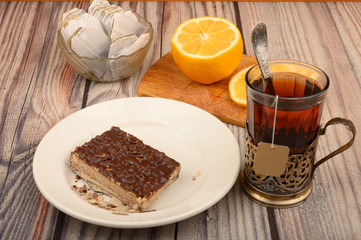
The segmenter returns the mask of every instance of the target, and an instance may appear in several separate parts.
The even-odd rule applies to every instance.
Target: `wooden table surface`
[[[85,107],[107,100],[137,96],[137,87],[144,74],[158,59],[170,51],[170,40],[177,26],[182,22],[190,18],[208,15],[228,18],[238,26],[244,38],[244,53],[253,56],[250,37],[252,28],[257,22],[265,22],[268,28],[271,59],[287,59],[303,61],[319,66],[329,75],[331,83],[323,110],[322,123],[335,116],[351,119],[360,133],[361,125],[361,2],[292,2],[135,2],[115,2],[125,8],[131,8],[148,19],[153,25],[155,32],[152,46],[142,67],[133,75],[124,81],[107,84],[91,82],[77,75],[65,61],[56,43],[56,28],[63,13],[75,7],[87,9],[89,2],[0,2],[0,170],[0,239],[85,239],[279,239],[361,239],[361,141],[358,135],[352,148],[328,161],[317,170],[312,194],[301,206],[285,209],[274,209],[258,205],[245,196],[238,181],[226,196],[207,210],[191,218],[165,226],[142,229],[115,229],[93,225],[73,218],[57,210],[40,193],[33,179],[32,166],[34,154],[40,141],[55,124],[67,116]],[[317,156],[325,155],[349,139],[350,135],[341,127],[331,127],[319,143]],[[243,154],[245,129],[231,124],[226,124],[235,135]]]

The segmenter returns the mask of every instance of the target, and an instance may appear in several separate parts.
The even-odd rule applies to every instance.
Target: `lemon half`
[[[240,62],[243,54],[243,43],[241,34],[238,28],[230,21],[224,18],[212,17],[201,17],[187,20],[177,27],[171,41],[171,49],[173,57],[177,65],[182,71],[186,75],[194,81],[205,84],[210,84],[221,80],[227,77],[236,69]]]

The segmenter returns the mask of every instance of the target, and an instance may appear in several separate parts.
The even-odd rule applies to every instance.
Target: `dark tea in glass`
[[[310,144],[315,140],[320,124],[320,118],[322,110],[322,102],[318,102],[314,104],[308,104],[303,107],[292,110],[290,105],[284,104],[278,104],[275,126],[274,143],[289,146],[291,154],[298,154],[303,153]],[[263,79],[259,78],[251,83],[254,88],[261,92],[268,94],[279,95],[279,102],[284,100],[280,98],[302,98],[311,96],[316,94],[320,94],[321,90],[321,86],[314,80],[298,74],[283,72],[272,74],[272,81],[266,87]],[[252,96],[248,96],[248,117],[247,128],[254,144],[261,142],[267,142],[271,143],[272,139],[274,117],[275,111],[274,106],[270,106],[261,101],[259,102],[253,100]]]
[[[315,169],[328,159],[345,150],[352,145],[355,134],[355,128],[350,120],[335,118],[328,121],[323,129],[320,124],[323,103],[329,84],[328,76],[323,71],[316,67],[306,63],[291,61],[274,61],[270,63],[271,83],[262,79],[258,65],[253,66],[246,72],[247,98],[247,107],[245,168],[242,175],[242,185],[246,193],[254,200],[264,205],[276,207],[288,207],[296,205],[304,201],[311,192],[312,188],[312,177]],[[316,151],[318,135],[324,135],[327,125],[344,124],[353,134],[352,140],[346,144],[315,163],[314,157]]]

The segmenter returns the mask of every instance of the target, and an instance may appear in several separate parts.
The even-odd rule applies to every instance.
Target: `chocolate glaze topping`
[[[98,169],[100,173],[120,184],[123,188],[136,194],[137,197],[149,197],[155,191],[164,185],[169,179],[171,174],[180,164],[163,153],[145,144],[141,140],[130,134],[123,131],[117,127],[112,127],[111,129],[95,137],[81,146],[77,147],[75,151],[80,159],[84,160],[90,165]]]

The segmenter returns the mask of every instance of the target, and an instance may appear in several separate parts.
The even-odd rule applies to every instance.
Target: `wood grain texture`
[[[159,97],[175,100],[188,103],[198,107],[212,114],[222,121],[239,126],[245,127],[246,119],[246,107],[238,105],[230,98],[228,88],[229,82],[233,75],[239,71],[257,63],[256,58],[245,55],[243,55],[240,65],[237,68],[230,76],[218,82],[207,85],[197,83],[186,76],[177,66],[174,61],[172,54],[168,53],[156,62],[147,72],[139,83],[137,92],[138,96]]]
[[[190,239],[270,239],[270,230],[266,208],[260,206],[255,204],[246,197],[241,190],[238,181],[228,194],[226,198],[209,209],[205,212],[185,221],[178,223],[177,239],[187,240]],[[240,22],[235,7],[237,7],[237,3],[223,2],[166,2],[164,8],[164,16],[162,32],[162,39],[164,39],[161,52],[163,56],[171,50],[170,47],[171,38],[178,25],[190,18],[205,16],[212,16],[223,17],[235,23]],[[227,124],[235,136],[239,143],[243,143],[244,139],[244,128],[240,128],[234,125]],[[244,145],[240,144],[241,152],[244,152]],[[237,26],[242,29],[241,25]]]
[[[345,0],[317,0],[319,1],[313,0],[291,0],[288,2],[342,2]],[[198,0],[198,1],[202,2],[206,2],[219,1],[217,0],[213,0],[209,1],[203,0]],[[38,1],[36,0],[9,0],[12,1]],[[265,0],[263,0],[252,0],[252,2],[261,2]],[[276,2],[287,2],[284,0],[273,0]],[[147,1],[162,1],[160,0],[143,0],[144,2]],[[237,1],[240,2],[251,2],[248,0],[240,0],[242,1]],[[347,0],[350,2],[356,2],[359,0]],[[71,1],[89,1],[87,0],[70,0]],[[179,0],[168,0],[171,2],[176,2]],[[222,0],[225,2],[230,2],[233,0]],[[68,2],[69,0],[58,0],[59,1],[64,1]],[[50,0],[39,0],[42,1],[52,1]],[[114,2],[119,1],[123,1],[121,0],[114,0]],[[132,1],[137,1],[135,0],[129,0]],[[184,0],[187,1],[192,1],[190,0]]]
[[[270,59],[289,59],[303,61],[316,65],[325,71],[330,77],[331,85],[328,91],[321,121],[325,122],[330,118],[340,116],[352,120],[359,132],[361,126],[357,116],[360,116],[360,80],[355,75],[360,69],[356,58],[361,59],[360,51],[354,48],[351,34],[342,29],[344,34],[340,34],[337,25],[329,24],[336,20],[330,9],[341,8],[344,4],[298,3],[268,3],[256,4],[252,3],[246,6],[240,4],[240,16],[247,16],[250,12],[254,13],[251,18],[242,18],[243,31],[250,32],[253,25],[261,21],[266,23],[269,27]],[[360,184],[360,158],[361,146],[359,138],[350,150],[333,158],[319,168],[316,172],[313,192],[309,199],[300,207],[282,210],[272,210],[277,222],[278,234],[281,239],[349,239],[356,235],[360,235],[361,228],[360,224],[361,208],[360,189],[354,188]],[[318,150],[318,159],[335,149],[349,139],[347,132],[341,126],[326,132],[327,137],[320,138]],[[358,16],[360,12],[360,5],[355,5],[350,14],[350,9],[346,8],[334,13],[349,16]],[[245,34],[246,49],[251,49],[250,35]],[[348,53],[343,44],[346,40],[352,42],[345,44],[352,50]],[[344,27],[355,24],[351,19],[349,23],[338,24]],[[327,222],[320,220],[314,216],[322,216]],[[357,55],[351,59],[350,54]],[[342,19],[347,22],[347,17]],[[269,9],[276,9],[270,12]],[[349,205],[343,202],[352,203]]]
[[[51,238],[58,211],[49,204],[38,191],[34,182],[32,174],[32,159],[38,144],[47,131],[61,119],[80,108],[76,100],[69,106],[68,101],[74,100],[73,95],[80,86],[74,84],[75,75],[69,67],[63,64],[63,60],[57,48],[54,36],[58,21],[58,12],[63,5],[55,3],[33,3],[19,2],[15,3],[1,2],[0,7],[2,15],[1,19],[0,36],[2,43],[0,47],[1,64],[0,69],[2,73],[0,94],[1,118],[1,129],[0,136],[1,140],[0,197],[0,234],[3,239],[40,238]]]
[[[337,116],[352,119],[359,133],[361,129],[361,41],[361,4],[356,2],[245,2],[211,1],[207,2],[139,1],[114,2],[126,9],[131,8],[147,18],[154,25],[154,40],[143,66],[131,77],[119,82],[106,84],[90,82],[78,76],[65,61],[56,45],[55,30],[62,14],[75,7],[87,9],[89,2],[21,2],[0,2],[0,104],[0,239],[293,239],[359,239],[361,235],[361,141],[358,136],[352,148],[328,161],[317,170],[312,194],[306,202],[298,207],[280,210],[263,207],[253,202],[245,196],[238,181],[228,194],[216,204],[200,214],[181,222],[155,228],[137,229],[118,229],[102,227],[83,222],[61,213],[45,200],[36,187],[32,174],[32,161],[37,146],[48,130],[65,117],[81,108],[112,99],[137,96],[138,84],[151,66],[170,51],[170,40],[177,26],[187,19],[206,15],[224,17],[236,23],[244,38],[245,54],[252,56],[250,36],[252,28],[257,22],[265,21],[269,32],[270,58],[306,61],[322,68],[330,76],[331,86],[327,95],[321,122]],[[320,139],[317,156],[321,157],[348,140],[349,136],[342,126],[328,129],[326,136]],[[241,152],[245,152],[244,141],[245,129],[236,125],[226,124],[239,142]]]

